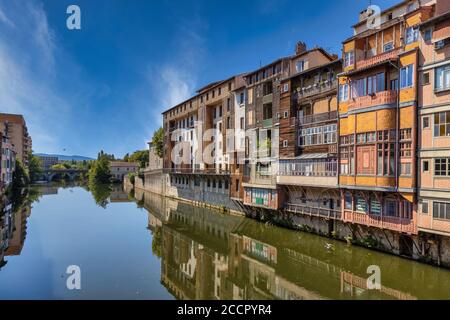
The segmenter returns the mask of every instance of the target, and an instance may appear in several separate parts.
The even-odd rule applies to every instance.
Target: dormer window
[[[388,12],[387,20],[389,21],[393,19],[393,14],[391,11],[389,14]]]

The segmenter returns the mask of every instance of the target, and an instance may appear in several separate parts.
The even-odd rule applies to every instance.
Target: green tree
[[[42,162],[40,158],[34,155],[30,152],[29,155],[29,163],[28,165],[29,177],[31,181],[35,181],[38,180],[43,170]]]
[[[149,155],[148,150],[140,150],[135,152],[127,158],[129,159],[127,160],[126,161],[124,157],[124,161],[133,162],[138,162],[140,167],[143,168],[145,168],[149,161]]]
[[[28,186],[30,181],[27,169],[25,167],[20,160],[16,160],[15,167],[15,171],[14,169],[12,180],[11,191],[13,198],[20,197]]]
[[[152,139],[152,145],[153,145],[155,149],[155,152],[159,157],[163,157],[164,137],[164,132],[162,127],[159,128],[159,129],[154,132]]]
[[[109,165],[110,159],[107,154],[100,153],[99,156],[98,160],[94,161],[91,168],[90,169],[88,174],[89,176],[89,183],[92,184],[109,184],[111,181],[112,176],[111,175]]]
[[[88,188],[92,195],[97,205],[101,206],[102,208],[106,208],[109,202],[109,200],[112,190],[111,186],[108,184],[101,184],[89,183],[89,184]]]

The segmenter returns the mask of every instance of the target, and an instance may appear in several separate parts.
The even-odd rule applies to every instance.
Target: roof
[[[382,11],[381,11],[380,15],[382,15],[392,10],[402,6],[411,1],[412,0],[404,0],[400,2]],[[363,19],[365,20],[360,21],[353,25],[352,24],[352,28],[354,28],[364,23],[366,23],[367,19]]]
[[[288,77],[282,79],[282,81],[288,80],[296,77],[304,75],[317,70],[328,67],[334,64],[340,64],[342,63],[342,59],[338,59],[334,60],[324,64],[316,66],[317,67],[310,68],[298,73],[292,75]]]
[[[116,161],[110,161],[110,166],[113,167],[127,167],[134,166],[138,166],[140,165],[136,162],[117,161]]]

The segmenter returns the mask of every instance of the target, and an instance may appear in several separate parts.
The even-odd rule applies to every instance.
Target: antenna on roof
[[[262,61],[260,59],[260,63],[259,67],[263,66],[262,65]]]

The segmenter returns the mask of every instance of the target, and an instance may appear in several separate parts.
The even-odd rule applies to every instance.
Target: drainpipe
[[[397,65],[396,65],[391,62],[390,65],[394,67],[399,71],[398,76],[398,82],[396,90],[397,95],[396,100],[396,127],[395,148],[395,180],[396,182],[395,187],[398,193],[399,183],[399,174],[398,170],[399,166],[399,147],[400,119],[399,115],[400,109],[400,99],[399,95],[400,89],[400,77],[399,58],[397,58]]]

